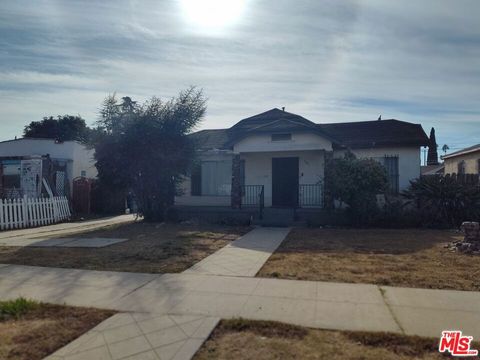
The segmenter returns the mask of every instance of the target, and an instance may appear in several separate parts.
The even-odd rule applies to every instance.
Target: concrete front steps
[[[295,209],[291,208],[263,208],[263,215],[262,219],[257,219],[257,222],[259,225],[271,227],[288,227],[294,224],[295,220]]]

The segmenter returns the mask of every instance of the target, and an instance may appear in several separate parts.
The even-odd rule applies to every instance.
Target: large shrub
[[[441,175],[429,176],[424,176],[411,182],[410,187],[402,194],[414,204],[419,211],[423,224],[427,226],[456,227],[460,225],[463,221],[478,221],[480,218],[480,187],[478,175],[466,175],[458,176],[454,174],[445,176]]]
[[[200,122],[206,112],[206,101],[201,91],[191,88],[180,93],[177,97],[165,102],[155,97],[140,105],[125,96],[120,103],[114,96],[108,97],[104,102],[94,144],[96,164],[100,186],[110,188],[113,193],[132,193],[146,221],[164,221],[167,210],[173,204],[179,183],[191,168],[195,153],[194,143],[188,135]]]
[[[373,159],[357,159],[351,152],[347,152],[343,158],[335,158],[328,161],[325,172],[325,184],[328,197],[331,201],[337,200],[347,205],[347,209],[353,223],[358,225],[363,224],[368,224],[377,211],[376,200],[376,195],[385,192],[388,182],[386,172],[383,166]]]

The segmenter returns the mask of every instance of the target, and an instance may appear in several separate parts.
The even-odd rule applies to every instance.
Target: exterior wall
[[[409,185],[410,180],[420,177],[421,171],[421,160],[420,149],[417,147],[401,147],[395,148],[381,148],[359,149],[350,150],[359,158],[371,158],[382,157],[386,155],[391,156],[399,156],[399,191],[406,189]],[[342,157],[346,151],[342,150],[340,151],[334,151],[334,157]]]
[[[318,135],[310,133],[292,133],[292,139],[283,141],[271,141],[271,134],[254,135],[246,138],[234,145],[234,153],[257,152],[286,151],[318,150],[332,150],[332,142]]]
[[[85,171],[87,178],[94,178],[98,175],[95,167],[94,154],[94,149],[88,149],[80,143],[73,141],[68,141],[60,143],[55,143],[55,140],[45,139],[23,139],[0,142],[0,157],[18,157],[43,156],[49,154],[52,160],[62,160],[67,162],[67,174],[70,184],[70,189],[72,189],[72,182],[74,178],[81,176],[82,171]]]
[[[264,185],[265,206],[272,206],[272,158],[277,157],[299,157],[299,184],[315,184],[322,180],[324,176],[324,151],[301,151],[249,153],[241,154],[241,159],[245,161],[245,185]]]
[[[322,180],[324,176],[324,150],[317,150],[315,151],[293,151],[271,152],[246,153],[240,154],[242,160],[245,160],[245,185],[264,185],[265,206],[272,206],[272,158],[277,157],[299,157],[299,184],[315,184]],[[175,198],[175,205],[194,206],[230,206],[230,196],[191,196],[190,179],[186,178],[181,185],[183,195]],[[233,154],[229,153],[221,154],[210,154],[206,153],[199,157],[203,160],[223,160],[232,158]]]
[[[466,154],[444,159],[445,169],[445,174],[450,174],[458,172],[458,163],[465,160],[465,173],[470,174],[480,174],[479,164],[480,158],[480,151],[470,153]]]
[[[94,153],[95,153],[93,149],[89,149],[81,144],[74,142],[73,163],[72,174],[73,178],[81,176],[82,171],[85,171],[87,178],[96,178],[98,173],[95,164]]]

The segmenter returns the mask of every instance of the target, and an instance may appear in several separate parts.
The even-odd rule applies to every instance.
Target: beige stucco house
[[[480,174],[480,144],[478,144],[473,146],[442,156],[442,158],[444,161],[445,170],[445,174]]]
[[[176,197],[176,204],[186,206],[216,206],[228,207],[232,205],[233,188],[239,182],[242,190],[241,206],[255,206],[261,201],[265,207],[298,208],[323,208],[323,183],[326,160],[329,156],[340,157],[349,149],[359,158],[374,158],[385,166],[389,177],[391,190],[397,192],[406,188],[411,180],[420,176],[420,147],[428,145],[428,138],[420,125],[396,120],[381,120],[345,123],[318,124],[301,116],[278,109],[273,109],[245,119],[227,129],[203,130],[190,135],[197,142],[199,163],[197,168],[183,183],[183,194]]]

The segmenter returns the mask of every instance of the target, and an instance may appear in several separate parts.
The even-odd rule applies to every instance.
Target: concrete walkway
[[[34,243],[52,237],[58,237],[81,233],[88,231],[96,230],[113,225],[134,222],[136,218],[132,215],[121,215],[119,216],[111,217],[79,222],[63,223],[34,228],[5,231],[0,232],[0,246],[30,246]]]
[[[201,315],[224,318],[241,317],[252,319],[274,320],[311,327],[346,330],[387,331],[402,332],[413,335],[438,337],[443,329],[461,329],[468,334],[480,339],[480,292],[383,287],[371,285],[222,276],[195,274],[169,274],[159,275],[32,267],[16,265],[1,265],[0,270],[0,298],[4,299],[22,296],[47,302],[104,308],[152,314]]]
[[[263,228],[259,227],[251,231],[237,240],[228,245],[202,260],[183,273],[205,274],[214,275],[249,276],[255,276],[256,274],[289,233],[290,228]]]
[[[143,313],[121,313],[113,316],[56,352],[45,360],[103,360],[119,359],[140,360],[177,360],[191,359],[221,319],[212,317],[193,315],[163,315]]]

